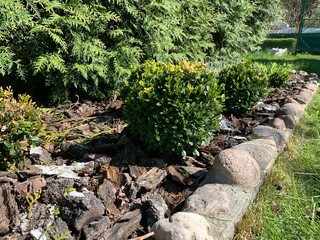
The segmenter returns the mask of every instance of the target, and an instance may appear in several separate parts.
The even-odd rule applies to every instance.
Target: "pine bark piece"
[[[124,239],[128,239],[129,236],[140,226],[140,222],[142,218],[141,213],[139,209],[130,212],[128,212],[120,218],[116,224],[111,228],[104,235],[102,239],[115,240]]]
[[[167,171],[165,170],[159,169],[155,167],[151,169],[147,172],[147,173],[137,178],[136,182],[139,186],[144,188],[147,190],[151,190],[158,186],[166,176],[167,175]]]
[[[10,183],[0,184],[0,236],[2,236],[9,232],[10,230],[11,225],[15,223],[17,215],[18,215],[18,207],[14,197],[11,193]]]

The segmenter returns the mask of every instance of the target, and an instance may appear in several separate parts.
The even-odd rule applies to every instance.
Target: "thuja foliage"
[[[28,95],[19,95],[17,101],[13,96],[13,92],[9,89],[5,90],[0,87],[0,170],[6,170],[11,167],[18,167],[23,159],[27,150],[29,149],[31,145],[36,144],[39,140],[38,136],[44,126],[44,122],[41,120],[39,108],[37,108]]]
[[[139,135],[141,140],[151,149],[156,149],[162,152],[173,152],[183,156],[187,154],[196,154],[199,146],[210,139],[211,131],[216,130],[219,125],[219,118],[223,108],[224,97],[222,93],[222,85],[218,84],[213,72],[209,71],[203,63],[194,63],[183,61],[176,65],[168,63],[164,63],[151,61],[148,61],[134,70],[123,91],[123,95],[125,98],[125,118],[132,133]]]
[[[43,0],[9,0],[0,2],[0,74],[5,75],[11,74],[26,81],[33,81],[37,79],[51,90],[53,101],[66,100],[71,92],[81,95],[88,95],[92,97],[103,97],[108,83],[107,72],[107,54],[106,47],[103,41],[103,36],[106,32],[107,25],[120,19],[114,14],[95,1],[88,2],[83,1]]]
[[[0,75],[6,76],[1,81],[5,80],[9,86],[16,79],[23,80],[18,86],[23,83],[30,88],[40,87],[38,92],[43,93],[43,87],[54,102],[60,102],[77,95],[81,98],[104,98],[107,94],[117,90],[122,87],[123,83],[130,75],[132,67],[140,64],[149,59],[174,63],[178,63],[182,60],[211,62],[214,66],[232,61],[255,48],[256,44],[262,41],[265,35],[265,31],[273,21],[277,19],[281,10],[279,0],[256,0],[252,1],[246,0],[187,0],[183,1],[163,0],[91,0],[6,0],[0,2]]]
[[[225,85],[224,92],[226,96],[225,105],[227,113],[232,113],[235,115],[240,115],[252,110],[253,107],[266,92],[266,89],[268,85],[268,81],[266,71],[266,69],[263,65],[251,62],[252,61],[239,62],[241,63],[234,64],[222,70],[219,74],[219,83]]]
[[[148,0],[124,0],[114,1],[110,0],[103,2],[104,6],[117,14],[121,20],[115,23],[110,30],[110,37],[113,36],[113,40],[105,43],[110,47],[115,46],[110,57],[111,64],[110,65],[112,69],[121,69],[123,70],[113,72],[117,75],[123,77],[130,75],[129,67],[133,65],[137,65],[149,59],[160,61],[179,62],[184,59],[193,60],[209,60],[206,51],[214,46],[211,40],[212,24],[217,20],[212,16],[213,12],[208,0],[190,0],[182,1],[164,0],[160,1]]]
[[[215,47],[210,51],[211,61],[218,65],[225,65],[236,60],[241,59],[243,55],[256,50],[258,45],[265,39],[266,32],[272,24],[280,19],[284,10],[279,0],[273,1],[275,0],[239,0],[210,0],[215,14],[213,15],[217,20],[213,26],[214,30],[212,33],[212,40],[215,45]]]

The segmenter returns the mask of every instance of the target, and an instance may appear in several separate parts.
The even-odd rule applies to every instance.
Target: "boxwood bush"
[[[188,154],[193,154],[197,155],[197,148],[205,141],[209,141],[211,136],[211,131],[218,129],[220,115],[223,110],[223,105],[224,97],[222,93],[223,86],[218,84],[213,72],[209,71],[203,63],[194,63],[183,61],[178,64],[174,65],[170,63],[148,61],[134,69],[122,93],[125,100],[125,104],[124,111],[129,130],[133,133],[139,135],[141,140],[150,149],[155,149],[167,153],[175,153],[184,157]]]
[[[240,115],[250,111],[253,107],[266,92],[266,89],[268,85],[266,67],[260,64],[249,61],[245,61],[235,64],[231,65],[226,68],[222,69],[219,75],[219,84],[225,85],[224,91],[226,98],[225,103],[226,113],[230,114],[231,113],[235,115]]]
[[[274,62],[268,65],[267,66],[268,77],[269,85],[272,87],[280,87],[289,81],[290,72],[293,68],[293,66],[289,64],[279,64]]]
[[[38,135],[45,125],[41,118],[39,108],[37,108],[28,95],[19,95],[17,101],[13,96],[13,92],[9,89],[3,90],[5,89],[0,88],[0,170],[6,170],[9,168],[15,168],[20,166],[29,147],[39,141]]]

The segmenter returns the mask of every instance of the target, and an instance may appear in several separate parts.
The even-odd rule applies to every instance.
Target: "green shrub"
[[[5,170],[11,167],[16,167],[21,166],[22,161],[28,148],[39,140],[38,135],[43,128],[44,124],[40,116],[39,108],[37,108],[28,95],[19,95],[17,100],[13,98],[13,93],[10,89],[6,90],[0,88],[0,161],[0,169]]]
[[[267,38],[267,39],[263,41],[263,42],[260,46],[263,51],[267,51],[268,52],[273,48],[287,48],[289,53],[293,53],[295,50],[296,43],[296,39],[294,38]]]
[[[247,112],[251,110],[252,108],[266,92],[266,89],[268,84],[266,76],[266,70],[264,66],[260,64],[254,63],[250,61],[245,61],[230,66],[222,70],[219,74],[219,83],[225,85],[225,94],[226,98],[225,103],[227,113],[231,113],[235,115],[240,115]]]
[[[30,82],[29,86],[41,84],[42,88],[50,90],[50,99],[55,102],[62,102],[77,94],[81,97],[101,98],[105,96],[107,86],[112,85],[108,76],[108,52],[102,36],[106,36],[109,22],[117,22],[119,19],[115,13],[109,11],[94,1],[71,1],[55,0],[51,1],[41,0],[33,1],[9,0],[4,2],[0,0],[0,13],[1,17],[0,24],[0,74],[18,78]]]
[[[58,0],[35,0],[31,1],[19,0],[0,1],[0,83],[13,86],[20,91],[46,96],[56,103],[71,99],[78,95],[81,99],[103,99],[111,93],[122,87],[124,80],[130,76],[130,69],[149,59],[160,61],[176,63],[182,60],[211,62],[216,67],[238,58],[242,58],[244,54],[255,49],[257,45],[263,40],[270,24],[280,16],[279,0],[189,0],[183,1],[163,0],[159,1],[143,0],[123,0],[119,1],[83,0],[72,1]]]
[[[219,118],[223,108],[223,103],[224,97],[221,93],[223,86],[219,86],[213,72],[207,70],[206,66],[201,63],[192,63],[184,61],[176,65],[168,63],[159,63],[153,61],[149,61],[134,70],[124,89],[123,94],[125,101],[125,118],[132,133],[137,133],[148,148],[166,152],[173,152],[183,156],[187,154],[197,154],[197,148],[201,145],[203,141],[209,141],[211,134],[210,132],[217,129],[219,125]]]
[[[271,87],[280,87],[284,84],[288,82],[290,74],[291,69],[292,71],[292,66],[287,64],[279,64],[274,62],[270,65],[267,65],[268,82]]]

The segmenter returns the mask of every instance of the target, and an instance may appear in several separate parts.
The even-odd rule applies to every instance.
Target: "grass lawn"
[[[277,160],[271,172],[267,177],[264,185],[255,202],[250,208],[244,218],[238,225],[237,232],[234,239],[248,239],[281,240],[300,239],[313,240],[320,239],[320,93],[319,90],[310,104],[304,116],[296,127],[286,149]]]
[[[278,56],[265,53],[258,53],[254,54],[248,55],[248,58],[253,60],[256,61],[264,63],[272,62],[285,63],[283,62],[294,64],[298,69],[302,69],[308,72],[312,72],[317,73],[320,77],[320,55],[312,55],[304,54],[290,55]]]

